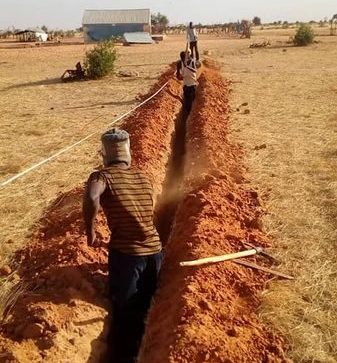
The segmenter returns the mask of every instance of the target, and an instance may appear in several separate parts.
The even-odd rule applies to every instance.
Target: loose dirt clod
[[[260,150],[268,148],[267,147],[267,145],[266,144],[262,144],[260,145],[255,147],[254,150]]]
[[[38,323],[32,323],[25,327],[23,331],[22,332],[22,337],[25,339],[36,339],[42,336],[44,331],[44,326]]]
[[[9,267],[11,266],[5,265],[1,267],[0,270],[0,276],[8,276],[12,273],[12,269]]]

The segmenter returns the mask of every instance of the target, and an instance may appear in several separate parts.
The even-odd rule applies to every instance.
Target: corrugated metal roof
[[[95,24],[119,24],[128,23],[145,24],[149,24],[151,17],[150,13],[150,9],[130,9],[126,10],[85,10],[82,21],[82,25]]]
[[[30,33],[29,32],[33,33],[46,34],[42,29],[38,28],[27,28],[29,29],[22,30],[18,30],[14,33],[16,34]]]
[[[31,27],[33,28],[29,28],[26,30],[33,32],[39,33],[46,34],[45,31],[38,27]]]
[[[153,44],[154,42],[150,34],[145,32],[135,32],[133,33],[125,33],[124,36],[125,41],[130,44]]]

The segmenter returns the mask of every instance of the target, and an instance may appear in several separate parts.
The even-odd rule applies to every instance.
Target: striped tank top
[[[147,177],[141,172],[134,168],[126,169],[122,169],[117,166],[111,166],[100,171],[99,175],[106,184],[106,188],[101,197],[101,205],[106,216],[108,225],[111,232],[110,247],[123,253],[138,256],[144,256],[159,253],[162,248],[159,236],[153,222],[154,214],[153,187]]]

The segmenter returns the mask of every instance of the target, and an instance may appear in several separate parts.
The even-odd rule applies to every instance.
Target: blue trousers
[[[108,340],[109,363],[134,363],[136,360],[144,331],[146,315],[150,306],[151,300],[156,288],[162,260],[162,253],[148,256],[135,256],[124,254],[115,250],[110,250],[109,255],[109,286],[113,308],[112,324]]]

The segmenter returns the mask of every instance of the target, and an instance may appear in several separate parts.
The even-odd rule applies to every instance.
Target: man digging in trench
[[[153,295],[155,291],[162,258],[161,251],[162,247],[159,236],[153,222],[154,206],[152,185],[146,176],[142,172],[131,166],[130,143],[129,136],[126,131],[113,129],[102,135],[102,152],[104,168],[91,174],[88,180],[84,200],[83,208],[88,244],[94,247],[96,238],[94,224],[100,205],[106,216],[108,225],[111,232],[108,263],[109,273],[109,287],[112,301],[113,315],[108,341],[108,349],[109,363],[131,363],[136,361],[139,348],[144,330],[144,322]]]
[[[194,101],[196,96],[196,89],[198,84],[197,77],[197,70],[201,65],[193,58],[191,56],[189,51],[182,51],[180,54],[180,59],[177,63],[177,70],[176,74],[178,79],[183,81],[183,92],[184,96],[183,105],[183,109],[186,117],[190,112]]]

